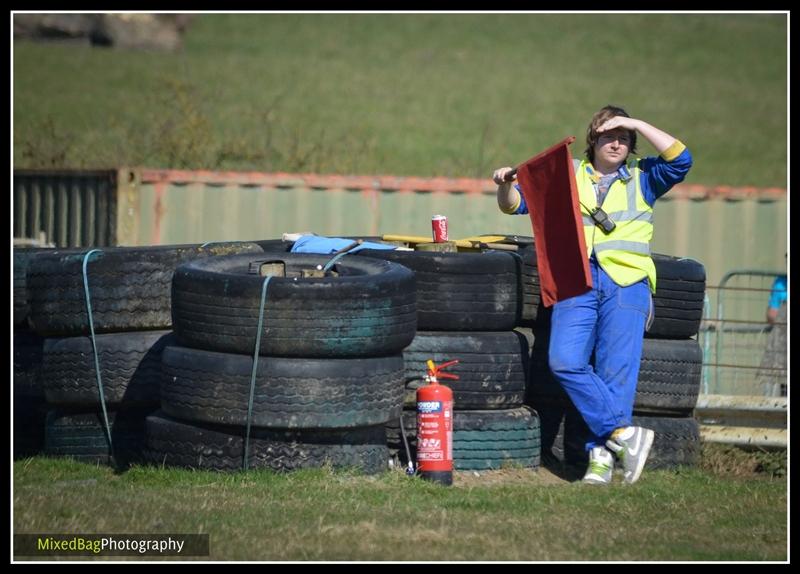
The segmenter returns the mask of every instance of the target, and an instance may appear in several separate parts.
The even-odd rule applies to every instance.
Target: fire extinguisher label
[[[441,450],[441,440],[438,438],[423,438],[420,442],[419,448],[425,449],[426,450],[430,449],[434,449]]]
[[[440,461],[444,460],[444,456],[441,451],[437,451],[423,452],[418,451],[417,456],[417,461]]]
[[[418,412],[423,413],[436,413],[441,412],[442,408],[442,403],[439,401],[421,401],[417,403],[417,408]]]

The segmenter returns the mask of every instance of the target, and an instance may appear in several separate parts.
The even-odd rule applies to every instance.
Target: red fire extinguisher
[[[443,372],[444,369],[459,362],[458,360],[448,361],[438,366],[431,360],[427,360],[428,371],[425,380],[430,384],[420,387],[417,391],[417,467],[422,478],[452,486],[453,454],[453,393],[449,387],[439,384],[438,379],[459,379],[457,375]]]

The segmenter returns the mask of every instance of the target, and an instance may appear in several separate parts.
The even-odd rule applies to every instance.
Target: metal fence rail
[[[701,438],[706,442],[712,442],[766,448],[787,448],[787,414],[788,402],[787,397],[737,396],[700,394],[695,410],[695,416],[700,424]]]

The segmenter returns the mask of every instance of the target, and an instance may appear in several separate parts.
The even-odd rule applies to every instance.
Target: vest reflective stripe
[[[652,212],[642,211],[635,211],[631,210],[627,211],[612,212],[608,214],[610,218],[616,222],[629,221],[642,221],[653,224],[653,216]]]
[[[648,255],[650,254],[649,244],[645,243],[627,241],[615,240],[600,243],[596,243],[593,250],[597,253],[609,250],[619,250]]]
[[[588,255],[594,252],[599,264],[618,285],[629,285],[639,281],[646,277],[649,281],[651,291],[655,293],[656,281],[655,267],[650,256],[650,241],[653,231],[653,210],[644,199],[639,188],[640,171],[637,160],[631,160],[628,165],[632,178],[623,186],[622,180],[615,180],[609,188],[602,205],[608,216],[618,226],[609,234],[605,234],[586,212],[597,205],[596,187],[586,171],[587,162],[576,159],[572,159],[578,186],[578,192],[581,203],[582,220]]]
[[[628,203],[628,212],[636,212],[636,179],[635,179],[638,175],[638,166],[631,174],[631,179],[627,182],[626,187],[626,191]]]

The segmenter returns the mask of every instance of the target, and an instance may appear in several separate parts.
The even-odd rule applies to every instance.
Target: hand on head
[[[620,128],[628,130],[636,130],[636,120],[625,116],[615,116],[606,121],[595,129],[599,133],[600,133]]]

